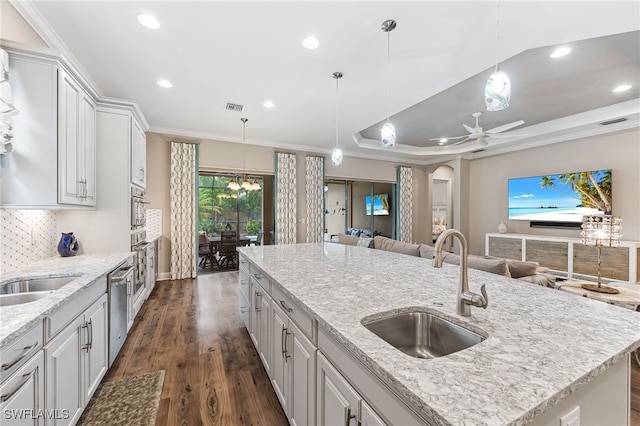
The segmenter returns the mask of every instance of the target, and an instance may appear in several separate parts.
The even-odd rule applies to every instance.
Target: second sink
[[[19,293],[36,292],[44,291],[45,292],[57,290],[63,286],[76,279],[78,275],[74,276],[65,276],[38,278],[10,282],[0,287],[0,295],[6,295]]]
[[[428,312],[419,311],[415,312],[404,312],[377,319],[363,320],[362,325],[393,346],[408,355],[418,358],[432,358],[444,356],[468,348],[485,340],[483,336],[453,323],[443,318]]]

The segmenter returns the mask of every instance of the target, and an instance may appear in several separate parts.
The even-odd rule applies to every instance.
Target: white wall
[[[613,214],[622,217],[622,229],[623,239],[638,241],[640,237],[640,130],[634,129],[618,133],[581,139],[502,155],[469,161],[469,175],[466,184],[468,190],[469,234],[470,251],[475,254],[484,254],[484,234],[488,232],[497,232],[498,223],[505,221],[509,233],[562,236],[580,238],[580,230],[575,230],[540,228],[529,228],[529,221],[518,221],[508,220],[508,206],[507,183],[509,178],[612,168],[612,184]]]
[[[32,45],[47,47],[46,43],[41,38],[7,0],[0,0],[0,38],[6,40],[14,41]]]

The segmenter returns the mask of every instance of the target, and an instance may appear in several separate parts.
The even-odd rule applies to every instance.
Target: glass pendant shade
[[[342,164],[343,158],[343,154],[341,149],[336,147],[333,151],[332,154],[332,165],[335,166],[339,166]]]
[[[244,190],[248,191],[252,190],[252,184],[245,178],[240,186],[240,188],[244,189]]]
[[[252,185],[251,184],[251,189],[254,191],[260,190],[261,188],[260,184],[257,181],[257,179],[254,179],[254,181]]]
[[[381,138],[382,146],[386,148],[394,146],[396,141],[396,134],[394,126],[391,123],[387,121],[384,125],[381,130]]]
[[[509,105],[511,97],[511,83],[506,73],[496,68],[489,78],[485,88],[485,102],[487,111],[498,111],[506,109]]]
[[[240,185],[238,183],[236,178],[232,178],[232,180],[228,183],[227,188],[232,190],[236,190],[236,191],[240,189]]]

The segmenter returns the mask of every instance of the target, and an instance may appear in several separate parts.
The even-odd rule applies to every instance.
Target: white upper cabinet
[[[140,125],[134,120],[131,129],[131,183],[136,185],[142,188],[146,188],[146,136]]]
[[[19,208],[61,208],[79,206],[96,206],[96,104],[78,78],[70,73],[59,57],[50,52],[34,52],[3,46],[9,52],[9,65],[14,103],[21,112],[13,118],[13,153],[3,155],[2,161],[0,190],[2,207]]]

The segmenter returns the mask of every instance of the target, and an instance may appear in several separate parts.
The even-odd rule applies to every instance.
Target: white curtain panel
[[[398,186],[398,213],[397,218],[398,228],[398,240],[404,242],[412,242],[412,171],[411,167],[398,166],[397,172]]]
[[[196,193],[195,189],[196,177],[196,145],[187,143],[171,142],[170,202],[171,214],[171,279],[176,280],[196,277],[196,248],[195,244],[196,234]]]
[[[307,218],[307,242],[322,242],[324,233],[324,162],[324,157],[312,156],[306,156],[306,196]]]
[[[276,152],[276,159],[276,243],[279,244],[295,244],[297,241],[296,188],[296,154],[282,153]]]

